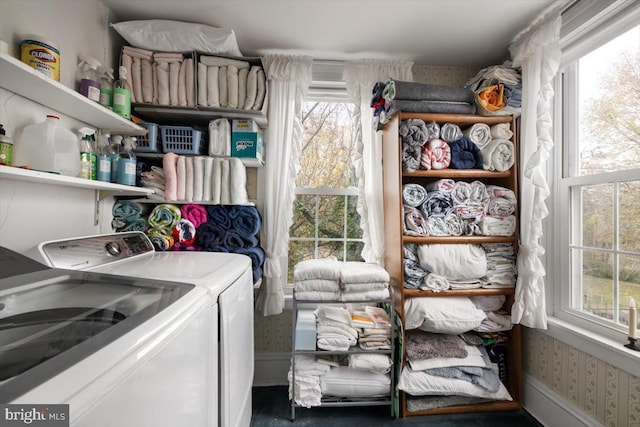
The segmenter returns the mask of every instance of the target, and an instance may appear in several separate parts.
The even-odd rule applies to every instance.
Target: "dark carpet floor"
[[[391,415],[389,406],[339,407],[295,408],[295,421],[291,423],[291,405],[288,399],[286,386],[275,387],[254,387],[253,392],[253,412],[251,426],[260,427],[298,426],[303,427],[365,427],[417,425],[436,427],[543,427],[534,418],[524,411],[519,411],[492,413],[475,413],[469,414],[420,416],[394,420]]]

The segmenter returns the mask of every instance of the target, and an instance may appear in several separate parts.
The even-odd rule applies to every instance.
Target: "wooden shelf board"
[[[425,121],[447,122],[462,125],[472,125],[476,123],[484,123],[489,125],[503,123],[512,123],[512,115],[500,116],[486,116],[463,114],[430,113],[422,113],[400,112],[399,115],[400,120],[409,119],[421,119]]]

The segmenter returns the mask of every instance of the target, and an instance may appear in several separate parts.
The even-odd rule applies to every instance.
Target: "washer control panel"
[[[154,251],[153,245],[147,236],[141,232],[125,232],[54,241],[44,242],[38,246],[38,253],[47,265],[57,268],[81,270],[133,257],[140,256]]]

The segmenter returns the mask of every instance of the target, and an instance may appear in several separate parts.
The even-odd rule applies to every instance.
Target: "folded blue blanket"
[[[262,276],[262,267],[264,263],[265,258],[265,254],[264,250],[260,247],[254,247],[250,248],[240,248],[233,252],[235,253],[242,254],[247,256],[252,260],[253,282],[256,283]]]
[[[231,229],[231,219],[229,215],[228,209],[224,206],[220,205],[212,205],[207,207],[207,215],[208,217],[207,222],[211,222],[216,224],[226,230]]]
[[[117,218],[130,218],[129,222],[140,217],[145,214],[147,210],[146,205],[140,204],[140,203],[128,200],[119,200],[114,203],[112,210],[112,215]]]
[[[257,235],[259,233],[262,223],[261,217],[257,209],[253,206],[246,206],[234,205],[229,208],[228,213],[231,220],[232,228],[236,231],[243,237],[250,238]]]
[[[449,167],[455,169],[483,169],[483,158],[480,149],[466,137],[462,137],[456,141],[449,143],[451,154],[451,159]]]
[[[231,253],[238,249],[245,247],[245,240],[236,230],[230,229],[225,232],[223,240],[223,245],[228,248]]]
[[[211,251],[215,248],[220,246],[224,246],[224,238],[227,230],[215,223],[211,222],[204,222],[196,229],[196,245],[200,247],[204,250]]]

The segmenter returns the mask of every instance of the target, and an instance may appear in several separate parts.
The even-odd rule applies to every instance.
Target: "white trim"
[[[524,374],[524,400],[523,405],[526,411],[530,413],[540,423],[545,426],[580,427],[603,427],[601,423],[587,414],[570,402],[530,375]]]
[[[618,369],[622,370],[637,377],[640,377],[640,352],[631,350],[624,347],[625,342],[617,341],[603,336],[582,328],[577,327],[574,323],[570,323],[555,317],[548,317],[548,330],[538,330],[538,332],[543,333],[552,337],[583,352],[599,359]]]
[[[254,375],[253,386],[267,386],[288,385],[287,374],[290,368],[290,364],[291,352],[279,352],[277,353],[256,353],[254,356]]]

